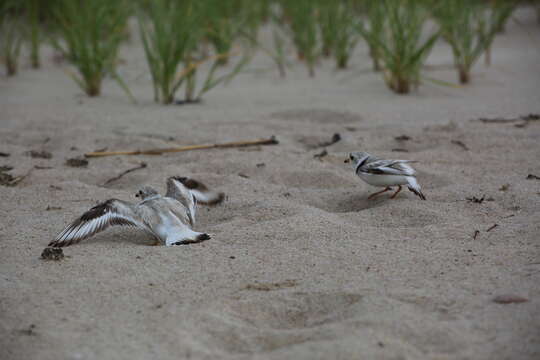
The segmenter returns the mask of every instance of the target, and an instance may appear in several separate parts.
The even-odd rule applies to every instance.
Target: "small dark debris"
[[[489,232],[499,226],[497,225],[499,224],[495,224],[493,225],[489,228],[485,231],[488,232]]]
[[[356,127],[350,126],[345,127],[346,130],[352,132],[354,132],[358,130]]]
[[[266,283],[261,283],[257,282],[253,284],[249,284],[244,288],[245,290],[266,291],[278,290],[284,288],[293,287],[298,285],[298,281],[296,280],[284,280],[286,281],[270,283],[272,282]]]
[[[47,206],[46,211],[52,211],[61,210],[62,208],[63,207],[55,206],[49,206],[51,205]]]
[[[9,157],[10,155],[10,153],[0,152],[0,157]]]
[[[142,259],[142,257],[140,256],[136,256],[136,259]]]
[[[319,143],[317,146],[320,147],[325,147],[330,146],[338,142],[342,139],[341,135],[338,133],[334,133],[330,141],[326,142]]]
[[[31,157],[33,158],[50,159],[52,158],[52,153],[49,152],[45,150],[31,150],[26,153],[26,154]]]
[[[70,149],[70,151],[75,151],[80,150],[75,146],[71,146]]]
[[[515,124],[514,126],[518,128],[523,128],[527,126],[530,122],[540,120],[540,114],[527,114],[529,115],[521,116],[520,119],[524,121],[521,123]]]
[[[477,236],[481,233],[480,232],[479,230],[475,230],[473,236],[473,240],[476,240]]]
[[[384,346],[384,343],[379,341],[378,343],[377,343],[379,347],[384,348],[385,344]]]
[[[249,179],[251,177],[247,175],[248,174],[242,173],[238,173],[239,178],[240,177]]]
[[[473,203],[477,203],[481,204],[485,199],[485,196],[480,197],[482,198],[478,198],[474,196],[473,197],[467,198],[465,199],[468,201]]]
[[[36,325],[34,324],[30,324],[30,326],[26,329],[24,329],[18,330],[19,333],[23,335],[31,336],[35,336],[38,334],[34,331],[36,327]]]
[[[236,259],[236,257],[234,256],[230,256],[229,259]]]
[[[409,152],[409,150],[402,148],[395,148],[390,150],[393,152]]]
[[[509,294],[502,294],[504,295],[499,295],[494,298],[493,297],[493,302],[500,304],[504,304],[521,303],[528,302],[528,299],[525,298],[517,295]]]
[[[510,188],[510,184],[503,184],[499,189],[499,191],[506,191]]]
[[[65,257],[64,256],[62,248],[52,247],[46,247],[43,251],[41,255],[41,259],[46,260],[50,260],[57,261],[61,260]]]
[[[260,163],[256,164],[257,169],[258,168],[262,168],[266,166],[266,164],[264,163]]]
[[[469,151],[469,149],[467,145],[461,141],[459,140],[451,140],[451,143],[455,145],[460,146],[463,150],[468,151]]]
[[[407,135],[402,135],[394,137],[395,140],[398,141],[406,141],[411,140],[411,137]]]
[[[290,197],[291,195],[291,193],[287,192],[282,195],[285,197]]]
[[[10,174],[4,172],[0,172],[0,185],[12,187],[15,186],[26,177],[26,175],[20,176],[15,177]]]
[[[63,190],[62,187],[56,185],[52,185],[52,183],[49,187],[54,190],[60,191],[58,190]]]
[[[161,309],[163,306],[163,304],[157,304],[155,307],[155,309]]]
[[[33,167],[38,170],[41,170],[52,169],[54,168],[50,166],[46,166],[36,165]]]
[[[528,121],[540,120],[540,114],[536,114],[530,113],[530,114],[523,116],[521,116],[521,119]]]
[[[66,160],[65,165],[72,167],[86,167],[88,164],[89,163],[87,159],[80,157],[76,157],[78,158],[71,158]]]
[[[323,150],[323,151],[312,156],[315,158],[319,158],[317,159],[322,160],[322,158],[328,155],[328,153],[326,149]]]
[[[540,180],[540,177],[536,175],[532,174],[527,174],[529,175],[525,178],[528,180]]]

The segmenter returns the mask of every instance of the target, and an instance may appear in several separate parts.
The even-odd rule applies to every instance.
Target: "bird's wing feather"
[[[208,191],[201,191],[193,188],[192,192],[197,202],[206,205],[215,205],[220,203],[224,200],[225,196],[224,193],[220,192],[216,192],[207,190]]]
[[[64,229],[53,241],[49,243],[49,246],[58,247],[68,246],[81,241],[94,235],[95,234],[104,230],[111,226],[117,225],[126,226],[137,226],[146,229],[147,227],[141,220],[134,210],[134,206],[127,202],[115,199],[110,199],[90,209]]]
[[[410,176],[414,176],[416,172],[408,163],[414,162],[415,161],[403,160],[379,160],[370,162],[362,166],[359,170],[360,171],[373,174],[399,175]]]
[[[187,214],[189,218],[191,225],[193,226],[195,222],[196,206],[196,200],[193,193],[179,180],[179,178],[172,177],[167,179],[167,191],[165,196],[176,200],[180,202],[187,210]]]

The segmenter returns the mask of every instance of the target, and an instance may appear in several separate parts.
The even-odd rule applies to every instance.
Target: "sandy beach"
[[[480,62],[473,68],[471,85],[457,88],[426,82],[415,92],[405,97],[389,92],[379,74],[373,73],[365,44],[358,47],[349,70],[335,72],[333,62],[323,61],[316,69],[316,78],[309,78],[305,67],[295,61],[282,80],[270,58],[261,53],[229,84],[207,92],[201,105],[165,106],[153,103],[151,82],[141,45],[135,39],[122,49],[120,71],[139,103],[134,106],[112,79],[105,80],[102,97],[87,98],[67,74],[68,64],[55,64],[52,51],[46,48],[42,69],[33,71],[25,61],[17,77],[0,79],[0,153],[0,165],[13,167],[8,174],[26,177],[14,187],[0,187],[0,359],[16,359],[540,359],[540,179],[540,125],[540,121],[489,123],[478,119],[513,118],[540,113],[540,29],[533,10],[523,7],[494,42],[491,67]],[[151,246],[152,238],[134,229],[115,227],[79,244],[64,249],[65,258],[59,262],[39,259],[43,248],[72,220],[99,202],[112,198],[134,201],[139,186],[148,184],[164,192],[167,176],[190,176],[227,195],[223,205],[199,208],[196,229],[211,234],[212,240],[187,246]],[[367,151],[380,157],[417,160],[418,180],[428,201],[405,190],[393,201],[385,194],[371,201],[366,196],[378,190],[362,182],[344,162],[350,151]],[[69,167],[65,161],[98,149],[131,150],[269,138],[275,135],[279,145],[197,151],[151,156],[116,156],[90,159],[87,167]],[[441,40],[428,59],[427,77],[456,83],[450,50]],[[148,165],[104,186],[107,180],[144,162]],[[493,300],[502,294],[527,301],[501,305]],[[50,159],[28,156],[31,150],[50,152]],[[342,140],[322,147],[338,133]],[[327,156],[314,157],[326,149]]]

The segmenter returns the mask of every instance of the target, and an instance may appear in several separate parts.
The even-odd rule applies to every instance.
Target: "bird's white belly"
[[[180,232],[186,229],[186,225],[181,223],[178,219],[170,214],[161,214],[160,218],[161,222],[155,226],[155,230],[157,234],[161,239],[165,240],[172,235]]]
[[[167,246],[169,246],[179,241],[189,239],[194,240],[198,234],[191,229],[189,225],[183,223],[177,218],[171,214],[163,214],[161,217],[161,223],[156,226],[155,230],[159,237],[164,241]]]
[[[370,174],[359,172],[358,176],[367,183],[374,186],[384,187],[391,186],[403,185],[408,184],[407,176],[399,175],[390,175]]]

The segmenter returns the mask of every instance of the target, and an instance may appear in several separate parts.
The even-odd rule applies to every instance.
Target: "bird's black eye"
[[[352,154],[350,154],[350,160],[353,160],[354,158]]]

